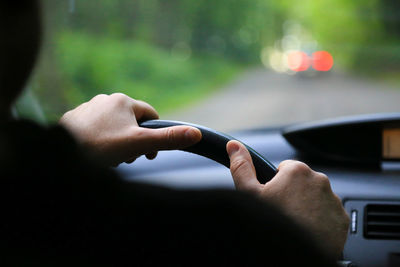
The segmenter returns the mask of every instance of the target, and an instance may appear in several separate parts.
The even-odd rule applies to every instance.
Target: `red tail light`
[[[316,51],[318,52],[314,52],[312,56],[312,65],[315,70],[320,71],[328,71],[332,68],[334,61],[333,63],[333,58],[331,54],[329,52],[325,51]]]

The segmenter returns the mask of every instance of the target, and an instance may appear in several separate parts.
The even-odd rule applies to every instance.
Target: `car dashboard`
[[[343,254],[343,260],[350,266],[400,266],[400,164],[393,162],[383,162],[379,168],[372,168],[356,164],[342,164],[333,162],[325,162],[306,157],[283,137],[283,128],[269,128],[237,132],[231,135],[247,144],[276,166],[282,161],[288,159],[297,159],[305,162],[313,169],[328,175],[333,190],[341,199],[343,204],[351,219],[347,240]],[[124,178],[130,181],[136,181],[183,189],[199,189],[222,188],[234,191],[234,186],[229,169],[209,159],[190,153],[179,151],[161,151],[155,160],[148,160],[144,157],[139,158],[132,164],[122,164],[116,169]]]

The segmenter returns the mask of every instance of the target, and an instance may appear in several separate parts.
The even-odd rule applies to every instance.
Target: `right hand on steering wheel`
[[[289,160],[281,162],[278,168],[278,172],[274,178],[265,184],[260,184],[256,178],[255,172],[250,155],[244,145],[237,141],[230,141],[227,145],[227,151],[229,155],[231,163],[231,172],[237,189],[247,191],[254,194],[264,200],[274,203],[279,207],[289,216],[309,231],[315,238],[327,253],[338,258],[343,250],[347,235],[349,223],[349,217],[344,209],[339,197],[332,191],[328,177],[324,174],[313,171],[306,164],[296,161]]]

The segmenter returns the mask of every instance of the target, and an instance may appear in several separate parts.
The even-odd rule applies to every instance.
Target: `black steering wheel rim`
[[[228,135],[203,126],[185,122],[166,120],[150,120],[139,123],[140,127],[155,129],[181,125],[190,126],[197,128],[202,132],[202,138],[199,142],[192,146],[181,149],[181,150],[203,156],[213,160],[229,168],[230,166],[230,161],[226,151],[226,145],[230,140],[238,140]],[[273,178],[277,171],[274,165],[264,158],[252,148],[245,144],[244,144],[249,151],[250,155],[251,155],[256,172],[258,181],[263,184],[264,184]]]

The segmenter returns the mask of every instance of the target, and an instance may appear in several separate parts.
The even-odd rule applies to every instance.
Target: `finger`
[[[142,154],[147,154],[151,153],[155,151],[166,150],[170,150],[181,149],[187,147],[196,143],[200,141],[202,136],[200,130],[196,128],[188,126],[172,126],[174,127],[169,127],[157,129],[151,129],[139,127],[135,127],[132,136],[132,146],[134,146],[136,151]]]
[[[141,121],[153,119],[158,119],[159,117],[158,113],[157,112],[151,105],[143,101],[139,100],[134,100],[133,105],[132,107],[135,114],[136,118],[137,121]]]
[[[152,160],[156,158],[157,154],[157,152],[154,152],[146,154],[146,158],[149,160]]]
[[[258,181],[256,177],[256,172],[253,164],[252,159],[248,151],[244,145],[237,141],[229,141],[226,147],[230,160],[230,169],[236,188],[242,190],[250,191],[254,191],[258,192],[261,188],[260,187],[261,185]]]

